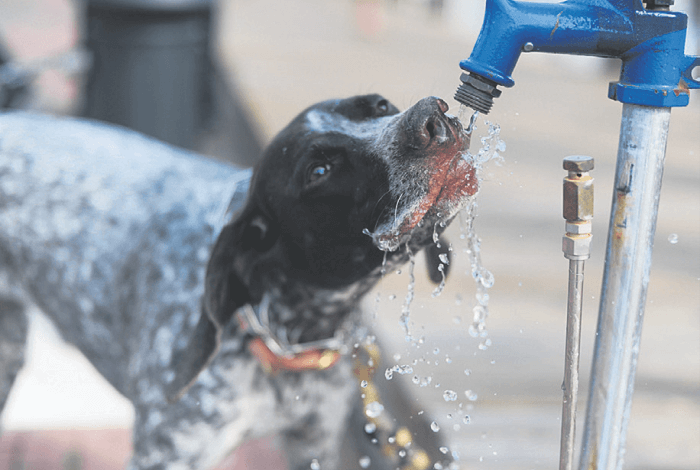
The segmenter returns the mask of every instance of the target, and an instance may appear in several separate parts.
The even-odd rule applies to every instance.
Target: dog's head
[[[216,349],[217,331],[230,320],[236,309],[247,303],[258,304],[264,294],[274,296],[278,309],[271,320],[300,331],[293,339],[302,342],[329,336],[362,295],[377,281],[386,256],[392,265],[407,260],[407,246],[414,253],[433,242],[434,230],[440,232],[459,210],[478,187],[474,168],[465,158],[469,138],[458,119],[446,114],[448,104],[435,97],[425,98],[403,113],[380,95],[365,95],[347,99],[322,102],[303,111],[271,142],[255,172],[246,205],[222,231],[212,252],[206,278],[206,291],[196,356],[200,356],[189,375],[192,380]],[[304,313],[306,325],[301,328],[293,312]]]

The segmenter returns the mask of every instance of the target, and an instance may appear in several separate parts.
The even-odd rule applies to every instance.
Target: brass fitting
[[[590,257],[591,227],[591,221],[593,216],[594,198],[594,179],[587,173],[595,167],[593,158],[586,156],[569,156],[564,159],[563,168],[569,172],[563,183],[563,216],[566,221],[565,229],[566,233],[563,238],[562,248],[566,258],[573,260],[584,260]]]

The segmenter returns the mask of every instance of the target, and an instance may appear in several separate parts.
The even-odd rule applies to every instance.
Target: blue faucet
[[[511,75],[522,52],[543,52],[617,58],[623,59],[620,80],[609,85],[609,97],[620,102],[663,107],[687,106],[689,99],[689,89],[700,88],[700,82],[692,77],[692,69],[700,64],[700,57],[686,56],[684,52],[687,24],[687,15],[667,10],[673,0],[648,0],[646,5],[656,9],[645,9],[641,0],[570,0],[555,4],[526,2],[511,0],[487,0],[485,17],[481,31],[470,57],[460,62],[460,66],[465,72],[455,97],[457,101],[487,114],[493,105],[493,99],[502,93],[496,86],[512,87],[515,83]]]

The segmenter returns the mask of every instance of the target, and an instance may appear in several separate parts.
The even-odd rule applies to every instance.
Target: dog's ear
[[[449,251],[449,242],[440,236],[437,244],[429,244],[425,250],[426,264],[429,278],[433,283],[438,284],[443,280],[443,273],[446,278],[450,268],[450,263],[451,254]],[[443,265],[442,272],[441,274],[439,266]],[[447,264],[442,260],[447,259]]]
[[[236,310],[251,301],[251,294],[246,285],[247,279],[242,279],[238,273],[246,269],[250,270],[255,254],[269,250],[274,244],[277,237],[277,231],[267,217],[257,210],[246,210],[231,223],[224,227],[214,246],[208,263],[205,281],[205,293],[202,303],[200,319],[185,350],[173,358],[174,379],[168,387],[168,401],[177,401],[195,381],[201,371],[206,368],[215,355],[220,345],[222,330],[231,320]]]

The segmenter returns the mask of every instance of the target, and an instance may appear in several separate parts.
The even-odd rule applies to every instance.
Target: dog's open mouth
[[[419,177],[427,181],[417,194],[400,195],[396,203],[396,208],[392,222],[381,225],[372,233],[367,231],[379,248],[385,251],[395,251],[410,238],[416,227],[432,227],[438,222],[451,220],[470,200],[479,188],[477,176],[468,151],[470,136],[456,117],[445,115],[439,119],[435,119],[425,128],[435,143],[428,146]]]

